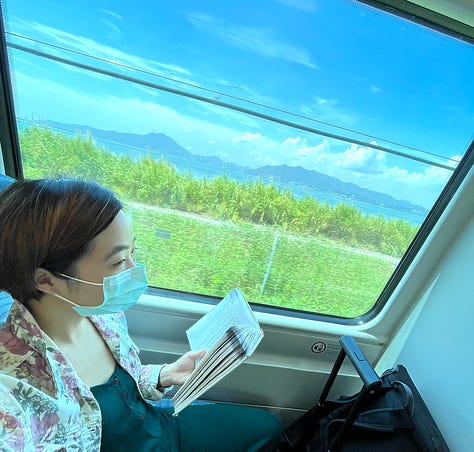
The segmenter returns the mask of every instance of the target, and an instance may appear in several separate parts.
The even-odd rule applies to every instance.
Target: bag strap
[[[356,418],[354,425],[370,429],[392,431],[396,429],[413,428],[414,400],[413,393],[410,387],[404,383],[395,379],[394,371],[382,376],[382,385],[381,394],[374,396],[379,398],[379,404],[375,403],[376,408],[369,410],[361,411]]]
[[[353,426],[368,430],[386,432],[391,432],[401,429],[413,429],[414,425],[412,420],[414,403],[412,390],[405,384],[396,380],[390,388],[383,388],[380,393],[367,396],[366,400],[368,405],[375,407],[370,409],[365,409],[362,407],[354,419]],[[347,407],[341,406],[341,409],[336,409],[331,413],[328,425],[337,423],[341,424],[347,420]]]
[[[382,376],[382,386],[388,384],[393,387],[397,385],[402,387],[405,392],[407,399],[406,409],[410,417],[413,417],[414,413],[415,406],[414,395],[412,390],[410,386],[397,378],[398,370],[397,368],[393,369],[390,369],[384,372]]]
[[[320,398],[320,403],[324,401],[346,355],[347,355],[358,373],[364,384],[363,388],[357,400],[354,402],[346,420],[329,445],[329,450],[337,450],[344,436],[354,423],[360,408],[369,396],[380,388],[383,383],[369,362],[364,354],[356,343],[352,336],[344,336],[339,339],[341,350],[334,365],[327,383]]]

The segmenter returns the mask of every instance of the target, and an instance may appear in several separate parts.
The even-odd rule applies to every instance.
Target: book
[[[212,309],[186,331],[189,344],[192,351],[206,350],[206,354],[197,363],[194,370],[173,397],[174,414],[175,416],[187,406],[203,394],[247,359],[255,350],[263,337],[263,332],[251,308],[240,289],[235,288]]]

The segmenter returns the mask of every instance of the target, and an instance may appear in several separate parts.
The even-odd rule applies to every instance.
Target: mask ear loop
[[[62,273],[57,274],[66,278],[74,280],[80,282],[85,283],[96,286],[103,286],[103,284],[101,283],[96,283],[79,279]],[[80,305],[62,296],[57,294],[53,294],[53,295],[70,304],[76,307],[82,307],[82,305]]]
[[[67,275],[61,273],[57,273],[60,275],[66,278],[74,280],[79,282],[86,283],[92,285],[99,286],[103,286],[103,283],[98,283],[87,281],[77,278]]]
[[[73,302],[62,296],[57,294],[53,294],[53,295],[70,304],[77,307],[81,307],[82,306],[78,304]]]

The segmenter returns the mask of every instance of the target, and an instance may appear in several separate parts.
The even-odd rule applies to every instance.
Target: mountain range
[[[168,158],[175,164],[173,158],[206,165],[213,169],[232,170],[258,177],[270,178],[275,181],[307,187],[321,192],[340,196],[348,200],[355,200],[377,206],[385,207],[403,212],[424,216],[428,212],[426,208],[403,200],[398,200],[387,194],[363,188],[353,183],[343,181],[335,177],[301,167],[294,167],[286,165],[269,166],[269,165],[256,168],[245,167],[221,160],[219,157],[194,154],[186,150],[171,138],[163,133],[149,133],[145,135],[104,130],[98,129],[83,125],[65,124],[46,120],[46,125],[63,133],[89,135],[101,145],[113,152],[124,152],[124,145],[128,154],[134,154],[139,155],[145,152],[157,159],[162,158]]]

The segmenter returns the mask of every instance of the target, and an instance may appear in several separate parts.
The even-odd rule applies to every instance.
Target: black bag
[[[380,379],[351,336],[344,336],[340,341],[342,348],[317,404],[284,430],[282,446],[279,450],[296,452],[359,451],[400,451],[404,452],[421,451],[450,452],[425,404],[404,367],[400,365],[385,372]],[[365,385],[360,392],[350,397],[343,396],[336,400],[326,400],[328,394],[346,355],[350,357]]]

